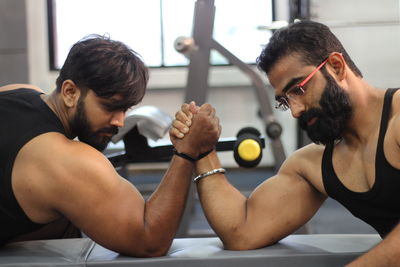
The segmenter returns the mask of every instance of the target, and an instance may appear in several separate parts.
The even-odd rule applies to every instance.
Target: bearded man
[[[189,160],[183,155],[190,155],[192,159],[197,159],[199,155],[213,149],[220,134],[218,119],[213,108],[205,104],[194,122],[198,122],[186,140],[170,137],[176,152],[159,186],[146,202],[135,186],[120,176],[101,152],[119,128],[123,126],[126,110],[140,102],[144,96],[148,78],[148,71],[138,54],[121,42],[101,36],[90,36],[79,41],[72,47],[56,81],[56,88],[49,96],[35,86],[17,84],[0,87],[0,123],[2,127],[0,133],[0,245],[14,241],[55,238],[78,237],[83,233],[107,248],[127,255],[145,257],[164,255],[168,251],[179,225],[190,186],[194,160]]]
[[[270,83],[275,90],[276,108],[283,111],[290,110],[293,117],[299,119],[301,128],[307,131],[309,137],[314,142],[296,151],[287,158],[276,175],[266,180],[247,198],[231,185],[223,172],[215,152],[196,162],[197,187],[202,206],[211,226],[223,242],[226,249],[239,250],[255,249],[273,244],[296,230],[312,218],[327,197],[334,198],[342,204],[355,216],[372,226],[384,240],[348,266],[399,266],[400,260],[400,154],[400,92],[395,89],[378,89],[368,84],[338,39],[325,25],[310,21],[295,23],[276,31],[258,59],[258,65],[267,75]],[[183,122],[189,120],[193,113],[196,118],[197,107],[193,104],[185,104],[177,115],[172,133],[183,133]]]

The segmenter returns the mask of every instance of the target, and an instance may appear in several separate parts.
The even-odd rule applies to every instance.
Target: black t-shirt
[[[322,162],[322,171],[324,187],[328,195],[339,202],[349,210],[354,215],[370,225],[379,233],[381,237],[385,237],[399,222],[400,216],[400,171],[389,164],[385,157],[383,147],[384,139],[387,128],[392,102],[393,93],[398,89],[388,89],[385,94],[384,104],[381,118],[381,122],[375,162],[375,182],[372,188],[366,192],[354,192],[346,188],[337,177],[333,168],[332,162],[333,144],[329,144],[325,149]]]
[[[26,143],[35,137],[48,132],[57,132],[65,134],[63,125],[55,114],[41,98],[40,93],[34,90],[22,88],[20,89],[0,92],[0,173],[0,245],[13,237],[31,232],[43,226],[43,225],[32,222],[25,214],[19,205],[12,190],[11,179],[12,170],[17,154]]]

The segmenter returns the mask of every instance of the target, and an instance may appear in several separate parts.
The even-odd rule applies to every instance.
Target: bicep
[[[307,222],[316,212],[326,198],[304,179],[297,175],[279,174],[268,179],[257,188],[249,198],[247,202],[246,231],[248,231],[255,240],[252,242],[257,242],[260,246],[274,243],[293,232]]]
[[[138,190],[130,183],[118,175],[114,169],[105,158],[99,156],[94,159],[86,160],[87,166],[81,165],[84,163],[77,163],[75,167],[68,170],[69,174],[64,176],[63,181],[66,185],[59,185],[57,195],[61,198],[55,201],[55,208],[70,220],[76,226],[97,242],[108,248],[118,251],[125,251],[127,247],[134,247],[133,240],[139,241],[136,245],[140,244],[140,235],[144,226],[144,220],[143,218],[145,202]]]

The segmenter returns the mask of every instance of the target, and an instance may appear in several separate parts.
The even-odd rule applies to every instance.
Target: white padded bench
[[[232,251],[224,250],[221,241],[217,238],[187,238],[175,239],[169,251],[166,256],[153,258],[138,258],[124,256],[104,248],[87,238],[77,239],[43,240],[12,243],[0,248],[0,266],[100,266],[104,267],[111,266],[119,266],[180,267],[195,267],[199,266],[232,267],[241,266],[245,267],[262,266],[286,267],[315,266],[321,267],[326,266],[332,267],[337,266],[343,266],[371,248],[381,240],[378,235],[336,235],[291,235],[274,245],[256,250],[240,251]]]

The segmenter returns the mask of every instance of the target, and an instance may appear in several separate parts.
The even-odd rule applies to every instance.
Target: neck
[[[349,85],[349,88],[353,88],[349,93],[353,106],[353,114],[343,135],[343,140],[349,143],[364,143],[368,142],[379,127],[381,120],[381,115],[383,106],[384,94],[384,90],[373,87],[368,84],[363,80],[357,84]]]
[[[67,108],[63,102],[59,94],[58,95],[56,91],[54,91],[49,95],[42,95],[42,98],[44,101],[50,108],[60,120],[65,130],[66,134],[68,138],[72,139],[76,136],[72,133],[72,130],[70,124],[69,113]]]

